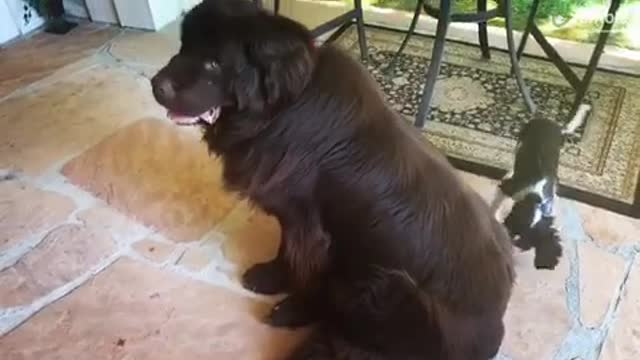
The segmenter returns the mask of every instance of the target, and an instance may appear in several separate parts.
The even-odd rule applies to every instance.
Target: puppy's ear
[[[255,39],[249,43],[247,51],[250,62],[255,65],[260,76],[260,82],[264,103],[268,105],[275,105],[292,100],[299,96],[310,81],[314,67],[312,49],[313,41],[309,32],[300,25],[282,17],[266,15],[264,33],[257,35]]]

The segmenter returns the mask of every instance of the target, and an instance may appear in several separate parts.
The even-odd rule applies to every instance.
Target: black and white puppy
[[[535,249],[535,267],[539,269],[554,269],[563,253],[557,229],[554,227],[556,190],[558,182],[558,171],[561,148],[568,137],[573,134],[584,122],[591,108],[589,105],[583,104],[578,109],[575,116],[564,128],[556,122],[549,119],[537,118],[529,122],[522,128],[518,138],[513,169],[502,179],[491,206],[493,213],[499,218],[507,198],[511,198],[515,203],[504,220],[504,224],[516,241],[515,245],[524,250]]]

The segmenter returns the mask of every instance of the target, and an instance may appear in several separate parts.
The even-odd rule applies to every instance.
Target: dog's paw
[[[250,291],[261,294],[269,295],[273,295],[285,292],[288,290],[288,278],[286,266],[279,261],[274,260],[269,262],[257,264],[252,267],[244,273],[242,280],[243,286]]]
[[[303,327],[311,324],[317,320],[317,318],[314,314],[314,307],[304,301],[302,297],[294,295],[291,295],[275,305],[265,321],[272,326],[277,327],[296,328]]]

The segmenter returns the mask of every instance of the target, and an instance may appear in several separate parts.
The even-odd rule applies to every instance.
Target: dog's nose
[[[152,79],[152,84],[153,92],[155,97],[158,102],[163,103],[168,102],[174,99],[176,94],[174,84],[169,78],[161,76],[159,77],[157,76]]]

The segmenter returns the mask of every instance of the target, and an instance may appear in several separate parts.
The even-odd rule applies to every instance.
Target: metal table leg
[[[485,59],[491,59],[488,37],[487,22],[478,22],[478,30],[479,42],[481,50],[482,56]],[[478,12],[487,12],[487,0],[477,0],[477,6]]]
[[[589,61],[584,75],[581,80],[567,63],[553,47],[542,33],[535,23],[535,18],[538,0],[534,0],[527,27],[536,41],[542,48],[545,53],[575,90],[576,94],[573,105],[572,112],[573,114],[584,99],[589,88],[594,74],[597,68],[599,61],[616,18],[622,0],[612,0],[606,17],[597,42]],[[520,46],[523,52],[526,38],[522,38]]]
[[[359,45],[362,59],[365,62],[368,58],[368,52],[365,33],[362,6],[361,0],[354,0],[354,9],[346,13],[324,23],[311,30],[311,32],[314,37],[318,37],[332,30],[336,29],[336,33],[340,34],[350,26],[355,23],[357,28]],[[336,36],[330,36],[328,40],[330,41],[335,40]]]
[[[540,0],[533,0],[533,1],[527,21],[517,52],[517,56],[518,62],[521,58],[527,43],[530,34],[535,23],[535,17],[539,8]],[[514,70],[512,66],[511,72],[513,75]]]
[[[530,112],[535,112],[536,108],[535,104],[531,98],[528,88],[525,83],[518,61],[515,46],[513,32],[513,22],[511,0],[502,0],[504,7],[506,26],[508,49],[511,61],[512,69],[516,79],[517,84],[527,107]]]
[[[440,5],[439,14],[436,33],[436,37],[434,43],[430,63],[427,72],[423,93],[414,125],[419,128],[423,128],[426,120],[430,116],[431,102],[436,80],[439,73],[444,52],[444,48],[446,40],[446,34],[451,20],[450,16],[451,10],[451,0],[441,0]]]
[[[396,64],[399,57],[402,53],[407,45],[410,38],[413,34],[417,25],[422,9],[425,0],[417,0],[413,18],[412,19],[410,26],[399,48],[385,70],[386,73],[391,73]]]

